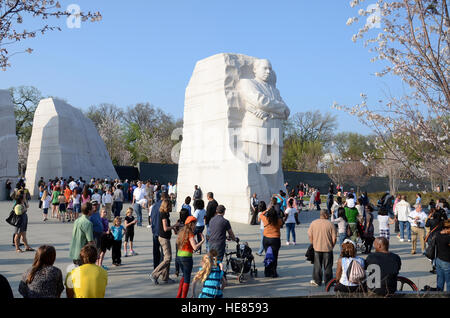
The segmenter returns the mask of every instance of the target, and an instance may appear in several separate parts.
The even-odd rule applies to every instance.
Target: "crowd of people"
[[[177,298],[186,298],[190,289],[194,291],[198,283],[203,287],[198,297],[211,298],[223,298],[223,289],[226,285],[226,273],[223,265],[227,240],[238,241],[229,222],[225,217],[226,207],[215,200],[212,191],[206,194],[206,205],[200,187],[194,186],[192,197],[185,198],[180,210],[177,222],[172,225],[170,215],[173,211],[176,201],[176,185],[163,185],[151,182],[92,179],[89,183],[69,177],[68,179],[56,178],[47,183],[41,178],[38,184],[39,192],[39,206],[43,211],[43,222],[47,222],[49,210],[51,205],[51,217],[61,222],[73,222],[73,227],[69,255],[76,267],[66,278],[62,277],[61,271],[53,266],[56,257],[54,247],[45,245],[38,248],[32,268],[24,274],[19,290],[24,297],[59,297],[65,287],[67,297],[104,297],[107,283],[108,269],[103,263],[106,252],[111,249],[112,266],[121,266],[123,257],[137,255],[133,245],[135,227],[143,227],[143,212],[148,211],[148,226],[153,235],[153,271],[148,275],[154,285],[172,284],[176,282],[169,277],[172,260],[172,236],[175,235],[175,275],[180,277]],[[364,282],[371,265],[381,266],[382,286],[370,289],[375,293],[385,295],[394,293],[396,289],[396,280],[401,268],[401,260],[399,256],[389,251],[390,225],[396,224],[400,242],[405,242],[405,234],[411,245],[411,253],[416,254],[417,244],[419,240],[422,253],[433,261],[432,272],[437,274],[437,290],[444,290],[444,284],[450,285],[450,224],[447,219],[448,203],[443,199],[433,203],[429,214],[423,213],[420,193],[412,209],[405,196],[396,198],[387,194],[377,204],[378,234],[375,238],[374,218],[375,206],[370,203],[366,192],[357,198],[353,190],[344,194],[342,187],[330,187],[326,202],[326,209],[321,209],[320,191],[316,188],[301,184],[294,189],[274,194],[269,202],[261,201],[255,193],[250,200],[252,215],[251,224],[260,225],[261,239],[257,255],[264,256],[264,276],[272,278],[279,278],[278,259],[281,246],[281,228],[286,226],[286,245],[296,245],[295,229],[304,205],[305,192],[310,195],[309,208],[320,210],[320,217],[311,223],[307,232],[311,245],[306,254],[314,265],[311,285],[316,286],[329,283],[333,277],[333,249],[339,240],[340,254],[336,270],[336,292],[367,292],[367,286]],[[25,246],[25,251],[35,251],[26,240],[27,220],[26,212],[29,207],[30,196],[23,179],[17,185],[12,197],[14,201],[14,212],[21,217],[22,223],[16,228],[13,239],[17,252],[24,252],[20,247],[20,239]],[[194,254],[201,255],[203,245],[206,253],[202,258],[200,271],[192,277]],[[124,202],[132,203],[125,213],[125,218],[120,217]],[[357,255],[361,245],[368,256],[364,259]],[[432,256],[425,253],[431,246],[435,248]]]

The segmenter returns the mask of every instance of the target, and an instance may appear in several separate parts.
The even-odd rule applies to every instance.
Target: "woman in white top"
[[[388,241],[390,238],[390,229],[389,225],[395,223],[394,219],[393,219],[389,217],[387,209],[379,209],[377,218],[379,223],[379,236],[381,237],[385,237]]]
[[[79,214],[81,211],[81,194],[79,194],[76,188],[75,188],[71,196],[72,203],[73,207],[73,213],[75,221],[77,219],[78,219]]]
[[[285,212],[285,217],[286,217],[285,221],[286,227],[286,236],[287,240],[286,241],[286,245],[290,245],[290,234],[292,233],[293,240],[292,245],[295,245],[296,243],[295,225],[296,225],[295,215],[296,213],[297,215],[298,211],[294,206],[295,201],[292,197],[288,200],[287,207],[288,207]]]
[[[204,208],[204,201],[201,199],[194,201],[194,211],[193,215],[197,220],[196,227],[193,235],[197,235],[197,240],[199,243],[202,239],[202,234],[205,227],[205,221],[206,211]],[[201,245],[197,251],[198,254],[201,254]]]
[[[341,247],[341,252],[340,257],[337,263],[336,278],[337,283],[335,287],[335,291],[338,292],[350,293],[359,292],[366,292],[366,286],[364,281],[356,282],[350,282],[347,272],[352,261],[354,262],[352,266],[355,266],[355,262],[359,264],[362,270],[361,272],[365,277],[364,267],[365,269],[365,261],[361,258],[356,256],[356,250],[355,243],[350,240],[346,239]]]
[[[355,207],[358,211],[358,218],[359,222],[363,224],[365,220],[365,208],[364,206],[361,198],[358,198],[356,202],[358,203],[355,206]]]
[[[336,225],[337,225],[338,229],[338,233],[339,243],[342,246],[343,243],[346,238],[347,234],[346,232],[347,226],[347,220],[345,214],[345,208],[341,207],[340,206],[337,210],[337,218],[333,212],[331,216],[331,222]]]

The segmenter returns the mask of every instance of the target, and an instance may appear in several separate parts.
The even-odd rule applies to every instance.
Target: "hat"
[[[92,200],[89,202],[93,205],[98,205],[98,201],[96,200]]]
[[[196,218],[192,216],[188,216],[185,221],[185,225],[186,225],[192,222],[197,222],[197,219]]]
[[[347,199],[346,202],[347,202],[347,206],[350,208],[356,207],[355,206],[355,200],[353,199]]]
[[[351,240],[349,239],[345,239],[343,242],[343,244],[350,243],[352,243],[355,248],[356,248],[356,244]]]

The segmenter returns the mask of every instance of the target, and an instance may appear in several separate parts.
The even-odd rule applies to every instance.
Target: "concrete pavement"
[[[282,246],[279,254],[278,269],[280,277],[276,279],[264,278],[263,258],[256,255],[260,240],[260,233],[259,226],[254,226],[232,223],[233,232],[244,242],[248,242],[253,251],[258,271],[258,278],[250,278],[246,283],[240,283],[235,279],[230,279],[229,284],[224,292],[225,298],[248,298],[307,296],[317,296],[324,293],[324,287],[312,287],[309,283],[312,278],[312,264],[306,260],[304,256],[309,245],[307,230],[311,221],[318,218],[318,211],[303,211],[300,215],[301,224],[296,226],[297,245],[286,246],[286,229],[282,228]],[[153,286],[149,278],[149,274],[153,270],[152,255],[152,238],[151,229],[146,228],[148,215],[144,215],[144,226],[135,229],[135,250],[139,255],[128,257],[122,257],[122,266],[118,267],[111,266],[111,251],[107,252],[104,263],[108,268],[108,284],[106,292],[106,297],[126,298],[130,297],[143,298],[174,298],[177,292],[178,284]],[[38,201],[32,201],[28,213],[29,221],[27,235],[29,244],[36,249],[41,245],[48,244],[55,246],[57,253],[55,265],[62,270],[64,275],[71,261],[68,257],[73,223],[60,223],[55,219],[50,218],[46,223],[42,222],[42,211],[38,209]],[[9,281],[13,290],[15,297],[21,297],[17,290],[23,273],[32,265],[35,253],[29,252],[20,254],[15,252],[15,248],[11,246],[13,227],[4,221],[8,216],[12,206],[10,202],[1,201],[0,206],[1,215],[0,226],[0,271]],[[429,261],[422,255],[420,249],[416,255],[410,255],[411,243],[402,243],[397,239],[391,225],[391,251],[400,255],[402,262],[402,267],[400,275],[408,277],[421,289],[426,285],[436,287],[436,275],[430,274],[431,265]],[[175,236],[172,240],[173,256],[171,266],[171,278],[178,280],[173,274],[175,270],[174,262]],[[201,256],[195,254],[193,275],[197,272]],[[339,258],[339,247],[335,246],[334,263]],[[171,219],[174,223],[178,218],[178,213],[172,213]],[[375,233],[378,234],[378,222],[374,221]],[[229,249],[235,249],[235,243],[229,243]],[[122,212],[122,216],[129,205],[125,204]],[[337,270],[335,265],[332,270]],[[62,297],[66,297],[64,291]]]

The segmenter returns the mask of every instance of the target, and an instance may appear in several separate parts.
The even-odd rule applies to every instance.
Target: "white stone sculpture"
[[[77,178],[81,176],[84,180],[89,180],[93,177],[98,178],[118,178],[118,177],[104,143],[91,120],[84,116],[80,110],[73,107],[61,100],[49,98],[41,100],[35,112],[29,150],[26,174],[26,182],[31,195],[37,195],[37,183],[41,176],[46,180],[58,177],[72,177]]]
[[[18,173],[18,142],[16,132],[16,124],[14,112],[14,107],[11,98],[10,92],[7,90],[0,90],[0,200],[5,200],[7,195],[5,189],[5,184],[7,179],[12,180],[13,189],[17,181]]]
[[[281,166],[282,138],[282,121],[288,118],[290,111],[282,99],[276,85],[276,76],[269,61],[240,54],[218,54],[198,62],[186,90],[183,135],[179,160],[178,185],[178,202],[184,202],[185,197],[193,195],[195,184],[200,187],[206,201],[206,192],[213,192],[215,199],[227,209],[226,215],[228,219],[241,223],[248,223],[250,218],[250,197],[254,193],[268,204],[273,194],[285,189],[283,173]]]

